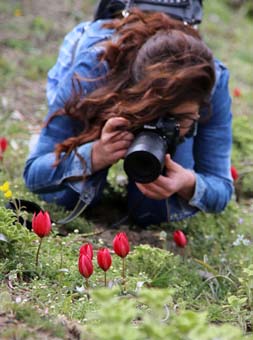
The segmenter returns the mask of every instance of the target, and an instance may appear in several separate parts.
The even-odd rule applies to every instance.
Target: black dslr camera
[[[159,118],[158,120],[154,121],[149,124],[145,124],[141,129],[137,130],[135,139],[128,150],[124,160],[124,169],[131,180],[141,183],[149,183],[155,180],[163,171],[166,153],[174,154],[177,146],[180,142],[179,132],[181,128],[174,118]]]

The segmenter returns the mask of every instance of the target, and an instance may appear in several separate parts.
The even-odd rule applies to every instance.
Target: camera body
[[[174,118],[165,118],[163,117],[148,124],[145,124],[142,128],[137,130],[135,134],[136,136],[133,142],[130,146],[124,160],[124,169],[131,180],[141,183],[148,183],[152,182],[163,172],[166,153],[174,154],[177,146],[180,142],[179,132],[181,128]]]

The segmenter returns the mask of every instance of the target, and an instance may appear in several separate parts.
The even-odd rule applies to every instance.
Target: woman
[[[71,67],[66,69],[65,76],[54,84],[55,94],[49,98],[49,112],[36,147],[27,160],[24,173],[26,184],[30,190],[39,194],[44,200],[62,205],[69,209],[74,207],[81,193],[82,199],[88,203],[94,202],[101,196],[109,167],[124,157],[134,138],[134,130],[159,117],[173,117],[179,125],[182,143],[178,146],[174,156],[166,155],[165,164],[165,172],[153,182],[145,184],[129,182],[128,189],[129,206],[136,223],[144,225],[172,220],[178,220],[191,216],[200,210],[207,212],[219,212],[224,209],[231,197],[233,190],[230,172],[231,126],[230,98],[228,92],[228,72],[218,61],[214,61],[212,54],[194,29],[161,13],[145,14],[138,10],[134,10],[126,18],[109,21],[98,20],[87,25],[73,52]],[[198,120],[198,131],[196,135],[183,139],[187,135]]]

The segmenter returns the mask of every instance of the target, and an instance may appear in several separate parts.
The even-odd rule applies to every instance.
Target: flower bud
[[[187,239],[184,233],[180,230],[176,230],[173,234],[173,237],[174,241],[178,247],[182,247],[182,248],[186,246],[187,244]]]
[[[8,142],[6,138],[4,137],[0,137],[0,153],[4,153],[8,145]]]
[[[235,166],[231,166],[231,170],[230,168],[231,172],[231,175],[233,179],[234,183],[239,177],[239,175],[237,170]]]
[[[97,262],[99,266],[103,271],[107,271],[110,267],[112,263],[112,260],[111,255],[109,249],[105,248],[100,248],[97,254]]]
[[[88,278],[92,275],[93,271],[93,266],[91,258],[88,255],[84,254],[80,254],[78,262],[78,266],[80,274],[86,278]]]
[[[128,239],[125,233],[123,232],[119,232],[115,237],[113,241],[113,248],[116,254],[121,257],[123,258],[127,256],[130,250],[130,247]]]
[[[37,216],[35,212],[32,219],[32,228],[35,233],[41,238],[48,235],[50,233],[51,229],[51,222],[50,217],[48,212],[45,212],[41,211],[37,214]]]
[[[8,142],[6,138],[2,137],[0,139],[0,161],[4,160],[3,159],[3,154],[5,151],[8,145]]]
[[[83,244],[80,248],[79,253],[79,255],[84,254],[90,257],[91,261],[93,258],[93,248],[91,243],[85,243],[87,244]]]
[[[241,97],[242,93],[240,89],[241,88],[235,87],[237,88],[234,88],[233,92],[233,96],[236,97]]]

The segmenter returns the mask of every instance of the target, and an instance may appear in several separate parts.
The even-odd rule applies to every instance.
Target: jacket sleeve
[[[56,94],[56,90],[59,82],[65,75],[71,67],[73,61],[73,57],[77,44],[89,22],[83,22],[78,25],[71,31],[66,35],[60,48],[57,60],[54,66],[49,70],[47,80],[46,91],[48,103],[50,105],[52,104],[55,98]]]
[[[83,167],[83,163],[73,151],[68,157],[64,158],[64,153],[61,155],[63,160],[57,167],[52,166],[55,160],[54,148],[56,144],[60,143],[67,138],[75,135],[79,124],[68,116],[57,116],[47,126],[42,129],[36,146],[29,156],[26,163],[24,171],[24,177],[27,187],[32,191],[38,193],[49,193],[55,191],[62,190],[65,186],[69,186],[76,191],[81,190],[81,186],[69,180],[71,178],[79,177],[84,174],[88,176],[85,185],[89,188],[96,185],[96,181],[102,181],[106,177],[107,169],[92,175],[91,160],[91,153],[93,142],[81,145],[77,148],[77,152],[82,156],[87,166]],[[107,64],[101,64],[97,62],[99,50],[96,48],[92,48],[94,49],[80,53],[74,65],[68,72],[62,81],[58,85],[57,95],[49,110],[48,117],[56,110],[62,107],[71,94],[73,82],[73,75],[76,74],[83,78],[97,77],[107,73]],[[99,86],[98,82],[81,81],[81,85],[83,94],[89,93],[95,88]]]
[[[224,209],[231,198],[233,191],[233,184],[230,171],[231,165],[232,131],[232,124],[231,101],[228,88],[229,72],[221,63],[218,63],[218,77],[215,90],[212,96],[212,115],[206,123],[199,124],[198,133],[194,142],[194,152],[196,179],[196,186],[194,195],[188,204],[205,212],[212,212],[216,213],[220,212]]]

